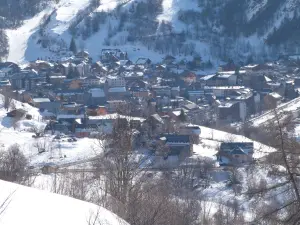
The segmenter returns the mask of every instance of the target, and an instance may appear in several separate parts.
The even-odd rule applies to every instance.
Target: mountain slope
[[[257,61],[275,58],[282,53],[288,53],[297,54],[300,50],[295,45],[297,39],[300,35],[295,30],[299,18],[298,12],[300,0],[215,0],[211,1],[203,0],[151,0],[147,1],[139,0],[102,0],[100,5],[98,0],[60,0],[59,3],[52,2],[41,13],[29,20],[25,21],[23,26],[15,30],[7,30],[10,46],[9,61],[24,62],[39,58],[50,57],[55,59],[70,55],[69,48],[71,37],[75,37],[78,49],[87,49],[95,60],[99,58],[102,48],[119,48],[128,52],[129,56],[134,59],[147,56],[154,61],[160,61],[163,56],[169,54],[188,59],[197,54],[202,56],[203,61],[212,60],[216,65],[221,60],[225,61],[231,58],[235,60],[241,60],[245,62],[251,58]],[[288,35],[282,38],[282,30],[288,31]],[[295,47],[287,48],[290,44]]]
[[[47,225],[65,225],[69,224],[76,225],[89,225],[88,221],[91,219],[92,221],[96,220],[96,224],[119,225],[124,225],[128,224],[114,214],[107,210],[101,207],[99,207],[93,204],[74,199],[68,197],[50,193],[31,188],[2,181],[0,181],[0,206],[9,196],[9,200],[5,205],[6,208],[0,216],[0,225],[12,225],[21,224],[40,225],[40,224]]]

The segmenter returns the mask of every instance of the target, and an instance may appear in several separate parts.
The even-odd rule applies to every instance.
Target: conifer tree
[[[69,50],[73,52],[75,55],[77,52],[77,48],[76,43],[74,37],[72,37]]]

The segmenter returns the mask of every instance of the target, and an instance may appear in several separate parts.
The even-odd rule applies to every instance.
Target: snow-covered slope
[[[18,63],[22,63],[25,59],[25,53],[28,47],[28,41],[30,37],[35,31],[37,29],[42,18],[49,10],[50,9],[46,9],[34,17],[28,20],[24,21],[24,25],[15,30],[7,30],[6,32],[8,37],[9,43],[9,54],[7,58],[8,61],[12,61]]]
[[[241,135],[237,135],[222,131],[201,126],[200,129],[201,127],[200,141],[201,143],[197,145],[194,145],[193,152],[194,150],[195,156],[193,157],[206,157],[214,159],[216,159],[216,155],[220,145],[223,142],[253,142],[254,144],[254,153],[253,158],[257,159],[261,158],[271,152],[277,151],[275,149],[260,143],[252,140]]]
[[[4,205],[5,210],[0,216],[0,225],[19,225],[23,224],[30,225],[70,225],[68,224],[77,225],[89,225],[93,224],[118,225],[126,225],[127,223],[108,210],[93,204],[67,197],[42,191],[35,189],[2,181],[0,181],[0,205],[9,197],[8,201]],[[92,223],[92,221],[96,221],[96,223]],[[0,206],[0,212],[2,211]]]
[[[200,54],[204,61],[210,60],[216,65],[221,60],[231,57],[238,60],[245,60],[250,56],[257,60],[266,57],[276,57],[276,50],[280,50],[279,46],[269,46],[265,44],[270,34],[274,33],[274,28],[279,29],[286,19],[291,19],[296,16],[295,10],[299,5],[299,0],[288,0],[280,1],[276,0],[276,4],[269,0],[257,1],[253,0],[249,1],[243,0],[239,1],[233,0],[215,1],[214,5],[206,1],[188,0],[184,1],[176,0],[154,0],[150,1],[134,0],[102,0],[100,6],[95,6],[91,0],[62,0],[57,4],[53,3],[33,18],[26,20],[22,26],[14,30],[7,30],[10,48],[7,60],[17,62],[25,62],[47,57],[55,59],[70,56],[69,47],[71,36],[75,37],[78,49],[87,49],[95,60],[99,59],[101,48],[118,48],[128,52],[129,57],[134,60],[140,57],[149,57],[155,62],[159,62],[167,54],[177,55],[178,59],[190,57],[196,53]],[[240,18],[231,11],[233,5],[244,17]],[[238,34],[232,35],[228,34],[228,30],[233,29]],[[260,20],[268,21],[260,24]],[[99,19],[96,26],[95,18]],[[145,5],[152,1],[151,5]],[[148,10],[149,6],[154,7]]]

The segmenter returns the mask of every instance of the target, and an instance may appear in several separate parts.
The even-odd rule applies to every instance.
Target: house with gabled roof
[[[163,60],[163,61],[165,64],[169,64],[173,63],[176,59],[176,58],[170,55],[167,55]]]
[[[220,165],[229,166],[236,165],[234,166],[248,164],[252,162],[253,160],[254,146],[253,142],[223,142],[225,143],[221,143],[220,148],[217,154],[217,158],[220,164]]]
[[[160,137],[160,142],[165,146],[164,151],[164,157],[171,156],[178,156],[180,161],[182,161],[186,158],[192,155],[193,151],[193,145],[190,139],[190,137],[191,136],[187,135],[167,134]],[[156,153],[159,154],[159,152]]]

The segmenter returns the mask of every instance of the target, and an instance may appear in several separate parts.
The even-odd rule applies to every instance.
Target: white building
[[[125,79],[123,77],[115,76],[108,76],[107,79],[109,88],[110,87],[122,87],[126,85]]]

